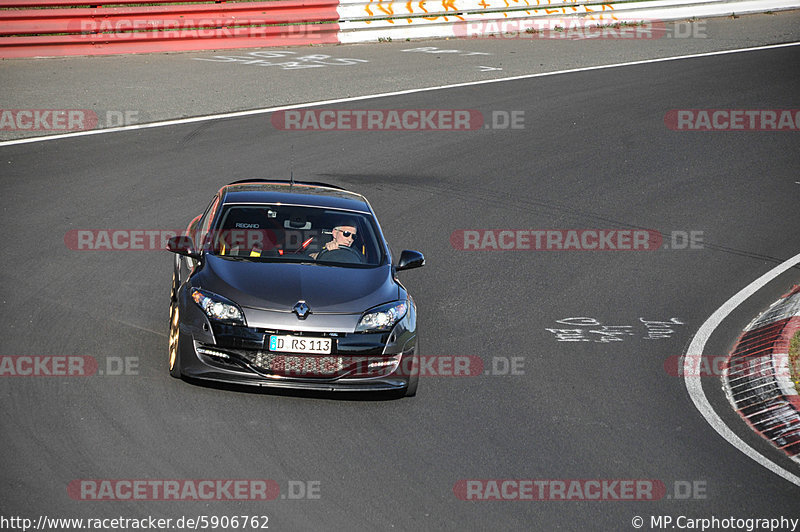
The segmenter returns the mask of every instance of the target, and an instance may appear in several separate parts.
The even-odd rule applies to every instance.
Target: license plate
[[[296,336],[276,336],[272,335],[269,341],[269,351],[314,354],[330,354],[332,347],[332,340],[328,338],[300,337]]]

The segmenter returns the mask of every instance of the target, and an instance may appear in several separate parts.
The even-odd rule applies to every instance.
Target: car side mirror
[[[175,253],[197,259],[201,258],[200,252],[199,254],[195,248],[193,240],[190,236],[182,235],[170,237],[167,243],[167,250]]]
[[[425,259],[422,253],[412,250],[403,250],[398,263],[396,267],[396,271],[406,270],[420,267],[425,264]]]

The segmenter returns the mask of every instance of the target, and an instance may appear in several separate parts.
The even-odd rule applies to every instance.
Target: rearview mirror
[[[420,267],[425,264],[425,259],[422,253],[412,250],[403,250],[396,268],[397,271],[406,270]]]
[[[167,250],[175,253],[197,259],[200,259],[200,255],[196,250],[194,246],[193,240],[190,236],[182,235],[170,237],[167,243]]]

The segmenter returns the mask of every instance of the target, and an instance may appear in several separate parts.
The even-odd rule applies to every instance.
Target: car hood
[[[298,301],[304,300],[315,313],[360,313],[374,306],[398,299],[400,293],[398,284],[393,280],[390,265],[371,268],[354,268],[292,263],[256,262],[222,258],[214,255],[206,255],[202,273],[199,277],[201,287],[228,298],[244,307],[289,312]]]

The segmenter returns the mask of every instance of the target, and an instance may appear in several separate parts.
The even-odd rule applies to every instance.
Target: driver
[[[356,235],[356,228],[352,223],[352,221],[347,221],[333,228],[332,233],[332,240],[325,244],[325,249],[332,251],[342,246],[350,247],[352,244]]]
[[[311,254],[311,258],[318,259],[323,253],[343,248],[348,248],[355,252],[361,261],[364,261],[360,251],[352,245],[357,233],[355,221],[351,219],[345,219],[333,228],[331,233],[332,239],[324,245],[320,252]]]

